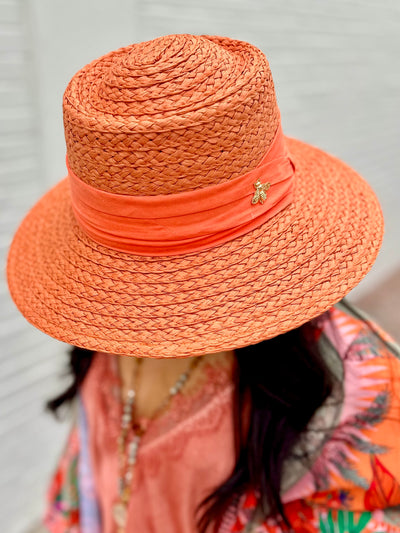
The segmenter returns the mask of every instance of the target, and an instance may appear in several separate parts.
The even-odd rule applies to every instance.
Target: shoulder
[[[298,530],[314,532],[325,531],[324,520],[332,521],[335,516],[345,516],[354,521],[368,519],[371,529],[366,528],[362,531],[377,531],[375,516],[385,521],[391,508],[400,505],[400,350],[398,344],[379,326],[359,309],[345,301],[341,301],[317,318],[311,321],[321,354],[334,364],[340,377],[341,391],[336,404],[338,411],[334,423],[326,429],[326,406],[321,406],[305,433],[314,437],[322,426],[326,437],[303,477],[283,495],[285,511]],[[286,529],[278,521],[272,518],[252,526],[257,499],[250,491],[242,496],[236,510],[235,519],[226,531],[239,531],[241,526],[248,525],[247,531],[268,532],[280,532]],[[354,513],[359,513],[360,517],[356,519]]]
[[[354,424],[366,418],[377,423],[381,421],[380,417],[392,418],[397,424],[400,432],[400,348],[394,339],[367,315],[349,302],[343,300],[312,322],[317,331],[316,339],[320,353],[328,362],[333,364],[333,368],[340,379],[342,390],[342,403],[340,423]],[[377,416],[372,418],[372,412]],[[371,425],[366,424],[364,429]],[[397,445],[400,447],[400,438]]]
[[[396,473],[400,478],[400,350],[398,345],[387,333],[362,311],[345,301],[341,301],[325,313],[320,322],[321,333],[318,342],[329,344],[336,353],[341,362],[342,378],[342,393],[341,412],[335,429],[332,434],[331,443],[326,446],[339,450],[338,442],[345,442],[348,457],[352,456],[356,462],[370,465],[371,456],[382,453],[381,457],[393,455],[397,463]],[[353,461],[346,463],[348,469]],[[343,446],[340,453],[344,453]]]
[[[340,415],[330,435],[310,471],[309,495],[304,495],[307,501],[329,506],[327,497],[336,494],[347,494],[346,499],[341,501],[340,506],[347,511],[360,510],[370,512],[395,506],[400,504],[400,352],[398,344],[379,326],[364,313],[346,301],[342,301],[327,312],[320,322],[322,343],[325,337],[336,351],[342,362],[342,399]]]
[[[354,305],[344,299],[332,307],[322,315],[310,322],[316,327],[323,339],[327,339],[332,346],[338,353],[343,360],[350,356],[366,356],[368,352],[369,357],[387,357],[396,359],[400,361],[400,346],[393,338],[370,317],[363,311]]]

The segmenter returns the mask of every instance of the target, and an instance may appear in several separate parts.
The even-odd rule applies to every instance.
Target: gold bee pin
[[[259,179],[254,183],[254,186],[256,190],[252,199],[252,204],[255,204],[259,202],[262,204],[266,199],[267,198],[266,191],[270,188],[271,184],[268,182],[264,184],[261,183]]]

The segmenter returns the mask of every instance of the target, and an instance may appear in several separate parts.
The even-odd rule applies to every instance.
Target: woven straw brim
[[[352,169],[334,157],[301,141],[285,138],[296,165],[296,185],[293,203],[262,226],[239,238],[206,251],[171,257],[147,257],[124,254],[98,245],[85,236],[74,219],[70,205],[68,184],[65,179],[47,193],[30,211],[19,228],[11,245],[8,262],[8,280],[11,294],[18,308],[29,322],[52,337],[73,345],[116,354],[149,357],[184,357],[233,349],[256,343],[294,328],[319,315],[347,294],[366,274],[376,258],[383,237],[383,220],[379,203],[369,185]]]

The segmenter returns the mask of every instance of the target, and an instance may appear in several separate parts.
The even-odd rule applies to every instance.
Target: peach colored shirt
[[[140,444],[131,487],[131,496],[128,512],[128,533],[159,533],[191,533],[195,532],[195,510],[198,504],[230,475],[235,464],[232,414],[233,386],[230,372],[206,363],[197,369],[205,374],[202,385],[188,395],[181,394],[173,397],[169,410],[151,423]],[[112,515],[112,506],[117,498],[118,460],[116,443],[120,428],[121,407],[120,402],[120,384],[115,356],[97,352],[82,388],[82,398],[86,409],[90,439],[90,453],[96,489],[102,517],[103,533],[116,533]]]

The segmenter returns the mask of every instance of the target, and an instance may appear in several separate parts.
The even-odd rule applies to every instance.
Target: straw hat
[[[350,291],[365,275],[376,258],[383,234],[383,221],[379,204],[369,185],[345,163],[317,148],[283,135],[269,64],[262,51],[245,42],[214,36],[172,35],[118,49],[85,66],[71,79],[63,98],[68,176],[41,198],[24,219],[13,240],[8,257],[8,284],[16,305],[30,323],[60,341],[98,351],[146,357],[184,357],[238,348],[270,338],[296,327],[325,311]]]

